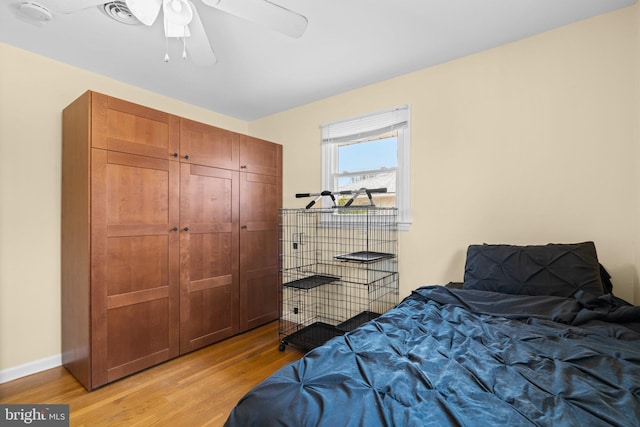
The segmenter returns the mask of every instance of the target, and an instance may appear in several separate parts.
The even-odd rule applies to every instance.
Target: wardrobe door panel
[[[179,118],[173,115],[93,92],[92,97],[92,147],[164,159],[177,158],[179,147]]]
[[[250,136],[240,135],[240,167],[242,171],[280,177],[282,176],[282,146],[278,144],[273,143]]]
[[[120,237],[112,236],[107,240],[107,263],[109,267],[106,273],[107,277],[108,295],[116,295],[169,286],[169,266],[166,261],[169,257],[169,236],[157,235],[149,236],[124,236]]]
[[[197,122],[185,119],[180,119],[180,153],[181,161],[207,166],[222,168],[226,169],[237,170],[239,166],[239,134],[223,129]]]
[[[243,331],[279,318],[278,254],[279,246],[278,210],[281,206],[281,181],[280,177],[246,173],[241,173],[241,229],[240,234],[241,256],[240,309],[240,326]]]
[[[212,338],[212,330],[215,337],[217,331],[230,331],[229,326],[237,322],[237,309],[231,306],[231,302],[234,298],[233,293],[233,289],[229,285],[214,286],[200,290],[192,289],[190,297],[189,338],[189,348],[184,351],[189,351],[207,345],[222,338],[227,333],[223,332],[217,333],[218,337]],[[221,304],[220,301],[227,301],[227,304]]]
[[[173,230],[178,224],[179,163],[171,161],[92,149],[92,339],[93,385],[95,387],[168,359],[179,354],[179,233]]]
[[[246,307],[245,309],[246,329],[250,329],[262,325],[279,317],[279,286],[278,271],[277,267],[268,267],[266,268],[253,268],[247,271],[243,277],[243,284],[246,291]]]
[[[170,318],[168,299],[166,291],[164,295],[148,296],[147,300],[136,298],[132,301],[122,301],[123,305],[111,302],[109,306],[107,322],[108,336],[108,381],[112,381],[169,359],[177,354],[170,354],[170,347],[168,327]]]
[[[238,241],[238,208],[239,204],[238,181],[238,172],[221,169],[183,163],[181,167],[181,237],[180,241],[181,261],[180,273],[181,279],[181,352],[184,353],[233,335],[238,332],[238,274],[239,264]]]

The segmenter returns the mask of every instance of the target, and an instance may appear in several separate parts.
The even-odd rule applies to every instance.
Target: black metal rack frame
[[[398,303],[397,240],[397,209],[371,206],[358,206],[345,208],[280,209],[280,246],[281,313],[279,327],[282,351],[288,343],[309,350],[322,344],[332,337],[341,335],[380,315]]]

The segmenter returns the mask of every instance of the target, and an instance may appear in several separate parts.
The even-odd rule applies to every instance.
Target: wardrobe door
[[[277,144],[253,137],[244,135],[240,135],[240,170],[248,172],[281,177],[282,175],[282,146]]]
[[[93,388],[179,355],[179,232],[173,229],[178,226],[179,212],[179,162],[102,150],[92,149],[91,239],[92,287],[92,386]]]
[[[248,173],[241,173],[240,238],[240,263],[241,267],[240,288],[240,330],[246,330],[279,318],[279,311],[278,251],[279,247],[278,209],[282,206],[281,177]]]
[[[186,119],[180,119],[180,160],[184,162],[228,169],[237,170],[239,165],[239,153],[238,144],[239,134],[223,129]]]
[[[92,129],[92,147],[105,149],[109,150],[165,159],[177,158],[179,149],[179,118],[170,114],[97,93],[91,91],[92,103],[91,123]]]
[[[238,333],[239,261],[239,251],[238,247],[239,235],[239,195],[238,172],[228,170],[183,163],[181,167],[181,204],[180,211],[181,225],[180,251],[181,255],[180,276],[181,288],[180,351],[184,353],[212,343]]]

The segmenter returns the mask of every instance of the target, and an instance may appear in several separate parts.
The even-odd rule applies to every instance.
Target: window
[[[387,193],[373,193],[373,200],[377,207],[398,207],[399,227],[407,230],[410,223],[409,209],[410,205],[410,150],[409,107],[405,105],[400,107],[328,124],[322,125],[322,175],[323,189],[335,192],[349,190],[387,188]],[[339,197],[336,202],[343,205],[349,197]],[[369,200],[365,197],[359,197],[357,203],[366,204]]]

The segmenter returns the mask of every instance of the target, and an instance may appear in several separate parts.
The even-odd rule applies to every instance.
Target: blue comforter
[[[448,426],[636,426],[640,425],[640,307],[633,307],[609,295],[592,299],[579,293],[573,298],[505,295],[492,292],[455,289],[435,286],[417,289],[398,306],[375,320],[310,352],[302,359],[281,369],[242,398],[227,420],[226,426]]]

